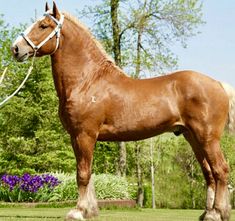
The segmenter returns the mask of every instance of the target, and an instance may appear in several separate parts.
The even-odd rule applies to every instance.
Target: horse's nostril
[[[18,53],[19,49],[17,45],[15,47],[15,52]]]
[[[19,49],[17,45],[16,45],[11,48],[11,49],[14,55],[17,56],[19,51]]]

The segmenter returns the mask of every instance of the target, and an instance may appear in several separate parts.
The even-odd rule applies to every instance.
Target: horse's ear
[[[46,2],[45,8],[45,12],[48,12],[46,11],[50,10],[48,3]]]
[[[59,10],[58,10],[55,2],[53,0],[53,16],[58,19],[59,19],[59,14],[60,16]]]

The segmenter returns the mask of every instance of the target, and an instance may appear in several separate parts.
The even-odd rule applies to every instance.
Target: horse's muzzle
[[[22,62],[28,59],[29,58],[31,53],[30,52],[28,48],[29,47],[20,47],[16,44],[13,44],[11,48],[12,53],[14,57],[17,61]]]

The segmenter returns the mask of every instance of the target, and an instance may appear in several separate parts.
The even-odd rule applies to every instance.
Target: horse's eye
[[[48,25],[44,23],[41,23],[40,26],[40,28],[44,29],[48,27]]]

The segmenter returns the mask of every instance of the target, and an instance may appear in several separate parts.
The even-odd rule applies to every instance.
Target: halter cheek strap
[[[36,45],[30,40],[25,32],[21,33],[21,35],[28,43],[34,50],[34,53],[36,53],[44,44],[55,36],[56,36],[56,46],[54,50],[51,54],[51,55],[55,53],[59,46],[59,42],[60,36],[62,25],[64,21],[64,15],[62,14],[60,14],[60,20],[58,20],[52,16],[49,12],[47,12],[43,15],[46,16],[53,20],[57,25],[53,31],[40,43],[37,45]]]

